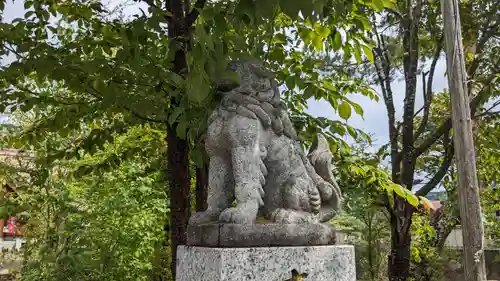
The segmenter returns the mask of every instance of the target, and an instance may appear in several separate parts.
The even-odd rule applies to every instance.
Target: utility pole
[[[463,237],[464,268],[465,280],[470,281],[486,281],[486,275],[483,244],[484,238],[484,232],[479,194],[472,126],[467,85],[467,79],[460,21],[458,0],[441,0],[445,41],[449,90],[451,97],[451,103],[453,135],[457,169],[459,205]]]

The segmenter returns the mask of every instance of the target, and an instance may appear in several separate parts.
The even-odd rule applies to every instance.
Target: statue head
[[[252,59],[242,60],[233,61],[228,64],[228,70],[234,73],[234,79],[225,79],[220,82],[217,88],[222,92],[228,92],[238,88],[243,90],[239,92],[249,92],[245,94],[253,95],[257,93],[277,89],[277,85],[274,80],[275,76],[273,73],[265,68],[262,62]]]

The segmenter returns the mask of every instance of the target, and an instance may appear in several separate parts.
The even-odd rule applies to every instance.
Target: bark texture
[[[483,246],[484,232],[479,194],[472,126],[472,121],[469,103],[467,79],[460,22],[458,0],[442,0],[442,8],[447,59],[448,82],[451,96],[452,116],[452,123],[454,134],[454,145],[456,152],[456,157],[459,205],[464,245],[464,268],[466,280],[477,281],[486,280],[486,273]]]
[[[167,177],[169,180],[170,214],[171,215],[170,224],[165,226],[165,230],[171,232],[171,258],[172,256],[171,268],[172,276],[175,281],[176,271],[177,246],[181,245],[185,245],[187,239],[186,235],[188,222],[191,212],[190,180],[189,161],[189,143],[185,138],[181,138],[176,134],[178,123],[172,124],[167,124]],[[186,53],[190,50],[191,38],[190,30],[192,26],[199,14],[199,10],[202,9],[206,1],[200,0],[196,2],[194,9],[190,8],[189,1],[177,0],[166,0],[166,8],[170,15],[166,17],[168,24],[168,36],[171,41],[171,46],[175,51],[172,71],[182,76],[186,75],[188,71],[188,67],[186,59]],[[180,106],[180,101],[173,98],[170,99],[170,110]]]

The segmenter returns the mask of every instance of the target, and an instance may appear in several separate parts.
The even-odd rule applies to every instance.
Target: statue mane
[[[277,83],[274,79],[274,75],[263,67],[261,62],[251,60],[244,61],[234,61],[229,64],[229,69],[237,74],[239,82],[236,86],[234,81],[221,84],[219,88],[232,89],[226,92],[222,92],[223,96],[221,103],[223,109],[236,112],[238,114],[253,119],[259,119],[265,128],[271,128],[276,135],[280,136],[284,134],[288,137],[295,140],[297,139],[297,134],[287,113],[286,108],[282,102]]]

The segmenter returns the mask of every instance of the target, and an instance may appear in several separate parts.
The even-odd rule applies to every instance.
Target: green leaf
[[[384,6],[387,8],[392,9],[396,9],[396,4],[395,0],[383,0]]]
[[[272,60],[280,62],[284,61],[285,57],[286,59],[286,54],[284,53],[284,49],[282,48],[273,48],[271,52],[269,54],[268,52],[268,57],[271,61]]]
[[[299,35],[306,45],[310,43],[314,38],[318,37],[315,32],[309,29],[305,28],[299,28]]]
[[[253,22],[255,14],[255,4],[253,0],[240,0],[236,9],[237,12],[242,15],[245,15]]]
[[[285,34],[281,33],[279,33],[274,35],[273,40],[276,43],[285,44],[287,43],[287,39]]]
[[[361,64],[362,63],[362,59],[360,50],[359,45],[356,45],[354,49],[354,55],[356,60],[358,64]]]
[[[307,5],[302,5],[301,10],[301,14],[302,12],[303,17],[307,18],[311,18],[313,15],[314,8],[313,5],[311,5],[305,4]]]
[[[373,6],[375,9],[375,11],[379,12],[383,10],[384,8],[384,4],[383,0],[373,0]]]
[[[467,52],[466,55],[466,60],[468,61],[472,61],[473,59],[473,53],[471,52]]]
[[[319,35],[324,38],[327,38],[329,35],[331,31],[328,27],[320,25],[319,23],[315,23],[314,25],[314,29],[318,35]]]
[[[350,118],[352,113],[351,108],[351,107],[348,103],[344,101],[339,105],[338,110],[340,117],[346,120]]]
[[[196,166],[198,167],[202,167],[204,163],[203,151],[198,147],[196,147],[190,152],[191,159]]]
[[[373,52],[371,48],[365,45],[362,45],[363,50],[368,59],[371,63],[374,63],[374,57]]]
[[[418,207],[419,203],[419,201],[418,197],[414,194],[413,194],[411,190],[405,189],[405,197],[409,204],[410,203],[412,206],[417,207]]]
[[[334,37],[333,42],[333,46],[334,50],[339,50],[342,46],[342,40],[340,32],[336,31]]]
[[[28,0],[24,2],[24,8],[26,9],[30,9],[33,5],[33,1],[29,0]]]
[[[349,43],[346,43],[346,44],[343,49],[344,53],[343,57],[344,61],[348,62],[351,58],[352,53],[350,52],[352,52],[352,48]]]
[[[177,125],[176,129],[176,133],[179,138],[184,139],[186,138],[187,127],[188,123],[185,121],[180,121]]]
[[[312,41],[313,45],[314,46],[316,50],[320,51],[323,50],[323,38],[319,36],[315,36]]]
[[[347,130],[349,134],[353,139],[357,139],[358,138],[358,134],[356,130],[350,126],[347,126]]]
[[[346,130],[344,126],[342,126],[339,122],[335,122],[330,125],[330,132],[332,132],[334,134],[339,134],[340,136],[344,136],[346,134]]]
[[[169,72],[168,74],[168,78],[171,83],[176,87],[182,88],[184,85],[184,79],[179,75],[173,72]]]
[[[356,26],[362,30],[371,30],[371,28],[372,28],[370,23],[366,18],[358,15],[357,14],[353,20],[353,21]]]
[[[209,93],[210,89],[210,88],[205,82],[203,75],[197,71],[192,71],[194,72],[190,73],[190,78],[187,82],[188,87],[187,88],[187,93],[190,100],[195,102],[200,103],[206,99]]]
[[[352,104],[351,102],[351,105],[354,109],[355,112],[362,117],[363,117],[364,113],[363,108],[358,104],[353,102]]]
[[[294,76],[288,76],[286,80],[285,79],[285,83],[287,87],[289,90],[293,90],[295,87],[295,81]]]
[[[278,2],[278,0],[256,0],[255,3],[255,7],[254,5],[257,14],[257,18],[272,18],[275,12]]]
[[[181,116],[184,111],[184,108],[182,107],[176,107],[173,111],[171,115],[168,117],[168,121],[170,125],[171,125],[178,120],[179,116]]]
[[[390,185],[390,187],[396,194],[402,198],[405,198],[406,194],[405,192],[405,188],[404,188],[400,185],[394,183]]]
[[[213,36],[214,35],[219,35],[223,34],[226,30],[227,26],[226,19],[223,14],[216,14],[214,18],[214,23],[215,27]]]
[[[280,7],[282,8],[283,12],[289,16],[294,20],[298,18],[299,14],[299,12],[303,3],[303,0],[280,0]]]
[[[373,183],[377,180],[377,178],[373,176],[372,176],[367,180],[366,184],[369,185]]]
[[[307,99],[308,99],[315,96],[317,89],[314,85],[308,85],[306,89],[304,91],[304,98]]]

